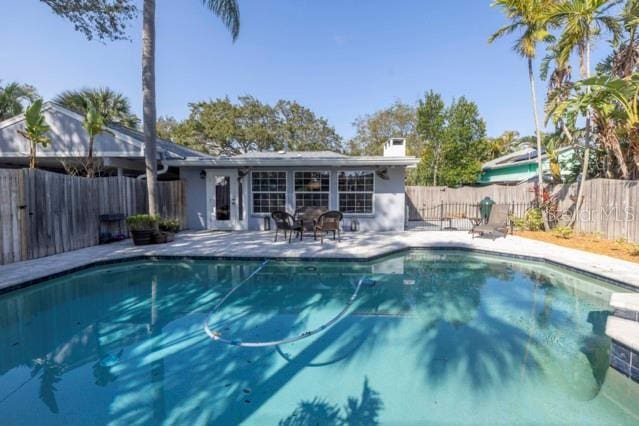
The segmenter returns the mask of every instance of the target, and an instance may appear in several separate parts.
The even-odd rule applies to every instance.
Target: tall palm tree
[[[157,185],[156,114],[155,65],[155,14],[156,4],[155,0],[144,0],[143,7],[142,52],[142,80],[143,102],[143,127],[145,143],[145,158],[148,195],[149,214],[157,215]],[[237,0],[202,0],[203,5],[215,15],[219,17],[230,32],[234,42],[239,35],[240,25],[239,6]]]
[[[517,40],[514,46],[514,50],[527,60],[529,80],[537,144],[537,154],[538,180],[537,203],[541,205],[542,199],[543,178],[542,157],[542,138],[537,107],[537,100],[533,62],[537,53],[537,44],[544,42],[551,42],[553,38],[549,31],[550,21],[546,19],[545,14],[549,7],[554,4],[556,0],[494,0],[492,6],[501,8],[505,15],[511,22],[494,33],[489,39],[489,43],[493,43],[497,39],[521,30],[521,35]]]
[[[78,90],[68,90],[61,93],[54,98],[54,102],[85,116],[92,109],[101,116],[105,123],[119,124],[126,127],[137,128],[140,121],[139,118],[132,113],[128,98],[124,95],[109,88],[85,88]]]
[[[569,0],[554,3],[548,12],[547,19],[557,23],[562,27],[560,36],[557,42],[556,48],[558,59],[561,63],[567,63],[572,53],[576,50],[579,57],[581,78],[586,79],[590,77],[590,62],[592,41],[601,34],[604,29],[610,31],[616,40],[620,32],[620,26],[616,16],[607,15],[611,8],[619,4],[621,0]],[[588,174],[592,133],[592,122],[590,112],[586,112],[584,156],[581,175],[575,208],[570,224],[574,224],[578,216],[583,196],[584,183],[587,178]],[[590,90],[587,86],[586,90]]]
[[[0,86],[0,121],[13,117],[23,112],[25,103],[33,103],[38,97],[36,89],[32,86],[15,82],[12,82],[5,85],[4,87]]]

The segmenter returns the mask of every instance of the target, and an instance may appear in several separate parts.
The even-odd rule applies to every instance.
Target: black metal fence
[[[470,231],[472,227],[487,219],[483,217],[480,203],[440,203],[427,206],[417,209],[419,214],[417,218],[414,215],[407,221],[406,228],[412,230],[435,231],[451,230],[462,231]],[[528,210],[533,207],[533,202],[523,203],[514,203],[507,203],[510,207],[511,217],[523,218]]]

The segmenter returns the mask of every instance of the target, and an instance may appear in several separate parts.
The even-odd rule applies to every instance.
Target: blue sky
[[[526,135],[533,132],[525,61],[511,52],[512,40],[504,40],[488,46],[487,37],[505,21],[499,11],[483,0],[398,0],[393,2],[378,0],[240,0],[242,25],[240,37],[235,44],[218,20],[204,9],[199,0],[157,0],[157,80],[158,114],[184,118],[188,113],[188,103],[212,98],[250,94],[270,104],[280,98],[297,100],[328,120],[346,139],[354,134],[352,123],[357,116],[376,111],[398,100],[413,103],[429,89],[439,92],[448,100],[462,95],[476,102],[486,122],[489,135],[495,136],[506,130],[517,130]],[[47,6],[37,0],[0,0],[3,24],[0,28],[0,79],[34,84],[46,100],[65,89],[87,86],[107,86],[127,94],[136,113],[141,113],[140,17],[129,28],[131,41],[102,43],[88,41],[67,22],[52,14]],[[542,93],[546,83],[540,82]]]

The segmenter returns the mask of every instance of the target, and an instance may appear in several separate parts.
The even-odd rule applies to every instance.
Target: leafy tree
[[[352,155],[380,155],[383,151],[383,146],[386,141],[392,137],[402,137],[407,138],[407,144],[410,153],[421,153],[416,130],[416,112],[414,107],[397,101],[391,106],[371,114],[365,115],[357,118],[353,124],[356,129],[356,135],[348,142],[347,151]]]
[[[128,22],[137,17],[137,8],[132,0],[40,0],[51,8],[55,14],[71,22],[74,26],[76,30],[82,33],[90,40],[95,37],[101,40],[116,40],[127,39],[126,30]]]
[[[328,121],[322,117],[318,117],[309,109],[301,105],[294,101],[279,100],[274,108],[275,118],[275,137],[273,141],[276,149],[290,149],[296,151],[309,151],[326,150],[338,152],[342,151],[342,140],[333,127],[329,125]],[[271,121],[267,118],[263,124],[267,124]]]
[[[143,124],[145,143],[146,178],[148,191],[149,214],[158,215],[157,196],[157,155],[156,140],[157,134],[156,121],[155,58],[155,0],[143,0],[142,54],[142,80],[143,102]],[[234,41],[239,36],[240,26],[239,6],[236,0],[203,0],[204,6],[220,19],[230,32]]]
[[[36,153],[38,145],[46,146],[50,143],[50,139],[45,134],[51,129],[47,124],[44,116],[42,112],[43,102],[41,99],[36,99],[25,111],[25,129],[17,132],[30,141],[30,158],[29,165],[32,169],[36,168]]]
[[[519,132],[515,131],[505,131],[501,136],[487,139],[487,146],[490,159],[494,159],[504,155],[517,149],[520,141],[519,136]]]
[[[108,123],[117,124],[131,128],[137,128],[140,121],[138,117],[132,113],[129,101],[125,95],[108,88],[85,88],[78,90],[68,90],[60,93],[53,101],[80,114],[85,115],[91,110],[100,115],[105,124]]]
[[[484,120],[481,118],[476,104],[463,98],[453,102],[448,111],[448,122],[446,133],[445,144],[443,148],[443,164],[441,174],[441,182],[446,185],[472,184],[478,180],[483,162],[488,159],[488,151],[486,141],[486,128]]]
[[[417,133],[424,144],[428,148],[429,158],[424,158],[427,166],[431,168],[432,172],[432,185],[436,187],[441,158],[442,146],[444,142],[447,116],[446,106],[440,94],[431,91],[426,93],[424,99],[419,100],[416,115],[417,119],[416,128]],[[424,152],[419,152],[419,155],[423,156]]]
[[[172,140],[176,137],[176,134],[181,123],[178,120],[171,116],[160,116],[158,119],[156,124],[157,134],[158,137],[163,139]]]
[[[241,96],[235,104],[228,97],[213,101],[190,104],[191,111],[189,117],[181,123],[165,119],[160,121],[163,128],[164,136],[176,142],[213,155],[225,154],[232,155],[254,151],[274,151],[285,149],[297,151],[302,150],[321,150],[342,151],[341,138],[323,117],[318,117],[309,109],[293,101],[280,100],[273,106],[263,103],[251,96]]]
[[[24,110],[25,103],[32,103],[39,97],[35,88],[32,86],[15,82],[11,82],[4,86],[0,86],[0,121],[2,121],[22,113]]]
[[[482,164],[490,158],[489,146],[486,136],[485,122],[481,117],[476,104],[463,97],[455,101],[445,110],[445,125],[441,135],[441,142],[437,144],[426,144],[420,162],[415,173],[414,183],[429,185],[433,183],[434,168],[432,166],[435,150],[440,150],[437,182],[439,185],[452,186],[476,183],[480,175]]]
[[[550,22],[547,18],[547,10],[554,4],[556,0],[495,0],[493,6],[500,7],[506,16],[511,22],[494,33],[489,39],[489,43],[517,31],[523,32],[515,43],[514,50],[527,60],[529,81],[531,92],[531,97],[536,137],[537,152],[542,153],[542,141],[541,130],[537,108],[537,99],[533,63],[537,53],[537,45],[542,42],[548,42],[553,39],[548,28]],[[538,173],[538,186],[543,188],[543,175],[541,155],[537,155]],[[541,204],[541,191],[538,191],[538,203]]]

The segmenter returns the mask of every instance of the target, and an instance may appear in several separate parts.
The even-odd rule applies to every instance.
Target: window
[[[287,185],[286,172],[282,171],[259,171],[257,172],[252,172],[252,190],[253,204],[252,208],[254,214],[271,213],[274,211],[286,209],[286,197]]]
[[[329,208],[330,180],[329,172],[313,171],[305,171],[301,172],[295,172],[295,202],[296,208],[307,207],[320,207]]]
[[[347,171],[338,173],[339,210],[344,213],[351,214],[373,214],[374,171]]]

